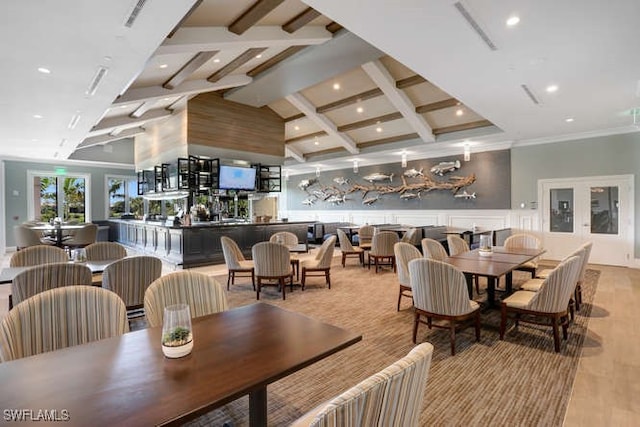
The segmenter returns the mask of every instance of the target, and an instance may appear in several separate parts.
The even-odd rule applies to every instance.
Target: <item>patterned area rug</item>
[[[561,353],[554,353],[551,328],[521,324],[517,329],[510,323],[504,342],[499,340],[500,310],[484,311],[482,318],[481,342],[475,342],[473,328],[466,329],[457,334],[456,356],[450,356],[449,330],[431,329],[421,324],[418,334],[418,342],[429,341],[436,347],[430,371],[420,425],[441,426],[501,425],[533,425],[558,426],[562,424],[586,331],[591,305],[600,273],[596,270],[588,270],[583,288],[583,304],[569,330],[568,340],[561,343]],[[353,346],[277,382],[268,387],[269,426],[285,426],[318,404],[336,395],[407,354],[413,346],[411,338],[413,315],[409,299],[404,298],[400,312],[396,311],[398,286],[395,274],[387,270],[377,274],[353,264],[343,269],[336,259],[332,268],[332,289],[327,289],[319,278],[309,280],[305,292],[295,287],[284,302],[274,286],[261,292],[261,300],[362,334],[363,340]],[[195,426],[248,426],[248,398],[245,397],[188,423]],[[230,306],[235,307],[255,303],[255,295],[250,284],[245,281],[232,287],[228,295]],[[529,277],[527,273],[514,272],[514,288]],[[219,276],[218,281],[226,284],[226,276]]]

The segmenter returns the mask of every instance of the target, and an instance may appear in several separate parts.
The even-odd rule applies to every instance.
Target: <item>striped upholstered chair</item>
[[[74,234],[68,239],[64,241],[65,247],[70,251],[77,248],[84,248],[89,245],[97,241],[98,225],[91,223],[87,223],[80,228],[76,230]]]
[[[505,239],[504,246],[506,250],[513,249],[541,249],[542,246],[540,240],[534,235],[523,233],[519,233],[510,236]],[[536,258],[518,267],[517,270],[526,271],[531,273],[531,278],[536,277],[536,271],[538,264],[538,259]]]
[[[375,234],[372,239],[371,248],[367,254],[368,265],[369,269],[373,258],[376,274],[378,271],[378,267],[384,265],[391,265],[394,271],[396,267],[395,262],[394,246],[399,240],[397,233],[390,231],[382,231]]]
[[[331,427],[335,426],[346,427],[379,426],[417,427],[422,409],[426,385],[434,347],[429,343],[422,343],[411,350],[409,354],[381,371],[371,376],[323,405],[319,406],[294,422],[291,427],[311,426],[316,427]]]
[[[345,232],[339,229],[338,228],[337,233],[341,252],[342,262],[342,266],[345,267],[346,258],[351,256],[352,257],[356,256],[359,258],[361,266],[364,266],[364,250],[360,247],[354,247]]]
[[[40,245],[46,244],[50,244],[50,243],[42,239],[39,231],[35,230],[24,224],[14,226],[14,236],[16,243],[16,247],[18,251],[25,248]]]
[[[329,289],[331,288],[330,273],[330,269],[333,257],[336,241],[337,240],[336,236],[331,236],[326,240],[324,241],[314,259],[301,261],[302,280],[301,281],[303,291],[306,283],[306,278],[310,276],[324,276]]]
[[[129,330],[124,303],[116,294],[103,289],[90,286],[73,286],[44,291],[17,305],[3,320],[0,326],[0,356],[3,362],[112,337],[123,334]]]
[[[54,246],[42,245],[28,247],[14,253],[10,260],[10,267],[27,267],[40,265],[50,263],[56,263],[67,262],[69,258],[66,252],[62,249]]]
[[[228,306],[226,294],[222,285],[213,278],[205,274],[191,271],[184,270],[168,274],[157,279],[147,288],[144,298],[144,307],[148,325],[153,327],[162,325],[164,307],[176,304],[185,303],[189,305],[192,318],[199,317],[227,310]]]
[[[567,340],[567,332],[569,321],[568,307],[571,296],[575,288],[580,271],[581,257],[575,256],[564,261],[548,275],[538,292],[517,291],[501,302],[501,310],[500,340],[504,339],[508,315],[513,312],[516,316],[516,325],[520,322],[531,322],[537,324],[542,324],[536,319],[545,318],[549,320],[548,325],[552,327],[554,339],[554,348],[556,352],[560,352],[560,344],[558,327],[562,326],[563,338]],[[522,316],[522,314],[533,316],[533,320]]]
[[[405,243],[409,243],[415,246],[419,245],[420,243],[420,234],[418,233],[418,229],[414,227],[412,227],[407,230],[403,235],[400,241]]]
[[[375,228],[370,225],[362,225],[358,230],[358,246],[365,250],[369,250],[371,248],[373,236],[375,232]]]
[[[254,262],[255,276],[257,283],[257,299],[260,300],[260,292],[263,285],[263,281],[272,282],[281,289],[283,300],[286,299],[285,292],[285,281],[288,280],[291,288],[293,284],[293,271],[292,271],[289,251],[284,244],[268,242],[261,242],[256,244],[252,248],[252,258]]]
[[[90,269],[85,265],[63,262],[65,263],[54,263],[35,266],[17,274],[12,281],[12,303],[14,306],[27,299],[41,292],[56,288],[77,285],[86,285],[90,286],[92,283],[92,274]]]
[[[395,260],[396,259],[397,272],[399,283],[399,292],[397,306],[397,311],[399,311],[401,299],[403,297],[413,298],[411,291],[410,277],[408,267],[409,261],[422,257],[422,255],[418,249],[412,244],[404,242],[399,242],[394,245]]]
[[[127,256],[126,248],[117,242],[95,242],[85,247],[87,261],[92,262],[108,261],[121,259]]]
[[[466,252],[470,250],[468,243],[462,238],[456,235],[449,234],[447,237],[447,241],[449,249],[449,256],[454,256]]]
[[[160,277],[162,273],[162,262],[159,258],[151,256],[134,256],[121,259],[107,265],[102,275],[102,287],[112,291],[118,295],[124,302],[128,310],[143,308],[145,291],[151,283]]]
[[[282,232],[277,232],[270,236],[269,242],[275,243],[279,243],[288,247],[294,246],[298,244],[298,236],[291,232],[284,231]]]
[[[226,236],[221,236],[221,244],[225,261],[228,271],[227,286],[227,290],[229,290],[230,284],[235,284],[235,280],[236,276],[241,277],[244,273],[247,277],[251,277],[251,281],[254,291],[255,289],[255,274],[253,261],[249,260],[246,260],[242,252],[234,240]]]
[[[448,256],[446,251],[443,245],[439,241],[429,238],[423,238],[421,241],[422,252],[424,257],[430,259],[440,261],[444,261]]]
[[[474,320],[476,341],[480,341],[480,307],[478,303],[469,299],[465,277],[462,272],[453,266],[443,262],[421,258],[409,262],[409,271],[415,310],[415,315],[413,333],[413,341],[416,342],[417,332],[419,323],[426,323],[430,329],[434,327],[447,328],[433,323],[432,319],[441,319],[449,322],[451,354],[455,356],[455,336],[457,323],[469,320]],[[421,319],[422,315],[427,318],[426,322]]]

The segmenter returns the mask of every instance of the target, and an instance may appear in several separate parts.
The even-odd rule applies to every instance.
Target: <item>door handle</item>
[[[583,225],[584,227],[588,227],[591,225],[587,223],[584,223]]]

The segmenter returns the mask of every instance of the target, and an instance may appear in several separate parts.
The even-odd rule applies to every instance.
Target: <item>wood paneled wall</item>
[[[213,92],[201,94],[188,101],[187,139],[190,144],[194,144],[284,157],[284,121],[274,112],[267,107],[259,108],[253,107],[223,99],[219,94]]]
[[[179,157],[187,157],[188,150],[187,143],[187,112],[183,110],[175,113],[166,120],[160,122],[156,122],[149,126],[146,126],[146,132],[135,137],[134,152],[135,165],[137,170],[148,169],[152,169],[156,165],[163,163],[175,163]]]

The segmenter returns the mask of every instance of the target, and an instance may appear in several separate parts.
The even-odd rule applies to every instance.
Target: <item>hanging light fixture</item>
[[[353,171],[354,173],[358,173],[359,169],[359,165],[358,160],[353,160]]]
[[[469,143],[465,143],[464,146],[464,161],[470,161],[470,153],[471,155],[470,145]]]
[[[285,181],[289,181],[289,171],[288,169],[284,169],[284,177]]]
[[[408,167],[407,166],[407,154],[404,152],[402,152],[401,157],[401,166],[404,168]]]

